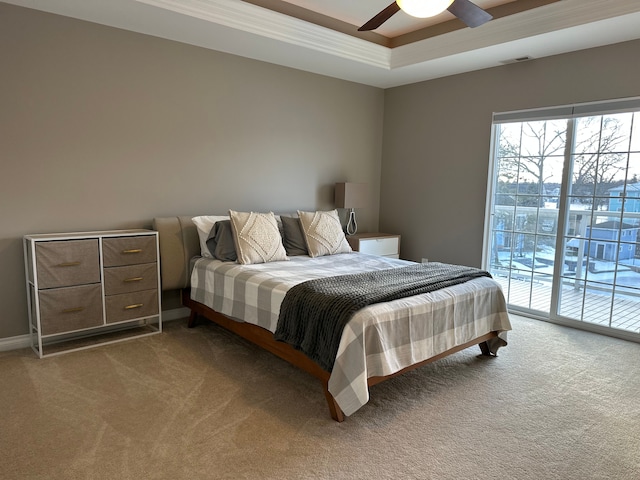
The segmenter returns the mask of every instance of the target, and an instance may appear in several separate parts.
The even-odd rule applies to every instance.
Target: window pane
[[[627,168],[627,184],[636,184],[640,183],[640,153],[631,153],[629,156],[629,162]],[[638,116],[638,130],[640,131],[640,113]],[[638,137],[640,137],[640,133],[639,132]]]
[[[515,226],[514,230],[518,232],[535,232],[536,228],[537,220],[537,207],[520,207],[520,206],[516,208]]]
[[[625,292],[631,294],[640,295],[640,284],[638,281],[638,270],[632,265],[633,261],[628,265],[622,258],[616,269],[616,285],[618,286],[617,291]],[[635,245],[624,244],[620,246],[623,250],[626,249],[632,250]],[[624,255],[621,251],[621,256]]]
[[[617,240],[618,236],[617,232],[619,228],[621,220],[621,212],[617,211],[606,212],[598,212],[593,215],[589,226],[586,233],[590,238],[599,238],[609,240]]]
[[[610,317],[613,298],[613,293],[612,289],[597,283],[591,282],[586,282],[585,289],[583,316],[582,320],[588,322],[608,326],[610,321]]]
[[[499,193],[510,194],[515,194],[516,192],[515,188],[516,184],[511,181],[517,177],[517,157],[501,157],[498,162],[497,177],[497,185]]]
[[[613,115],[607,115],[602,117],[602,126],[600,152],[627,152],[630,144],[631,128],[631,121],[634,114],[630,112]]]
[[[538,221],[537,223],[538,233],[544,235],[553,235],[549,238],[555,241],[555,235],[557,232],[557,227],[558,211],[553,209],[541,209],[539,212]]]
[[[593,154],[585,154],[581,155],[574,155],[573,160],[571,183],[569,193],[572,197],[577,197],[592,196],[595,191],[595,181],[597,174],[596,165],[597,155]],[[571,203],[580,203],[577,199]]]
[[[520,141],[522,124],[518,122],[518,123],[505,124],[499,125],[498,136],[499,144],[499,152],[498,156],[501,158],[505,157],[518,158],[520,155]]]
[[[522,136],[520,142],[520,151],[523,156],[534,157],[538,157],[543,153],[546,127],[546,121],[541,121],[539,122],[526,122],[522,124]]]
[[[549,208],[558,208],[560,191],[562,180],[562,176],[564,160],[564,156],[551,156],[544,160],[542,172],[542,194],[544,197],[542,206]]]
[[[640,333],[637,320],[637,313],[640,309],[640,297],[637,292],[634,294],[627,294],[623,292],[617,291],[614,296],[613,307],[611,322],[611,327]]]
[[[535,249],[532,256],[532,267],[536,275],[541,274],[546,274],[550,275],[553,273],[553,269],[555,253],[555,236],[537,235]]]
[[[599,152],[601,123],[602,117],[600,116],[596,116],[594,117],[584,117],[576,120],[576,125],[574,153],[578,155],[584,156],[589,159]]]
[[[522,271],[516,269],[511,271],[510,276],[510,280],[509,295],[507,300],[510,305],[526,308],[530,308],[531,290],[532,285],[530,272]]]
[[[598,233],[598,229],[594,228],[592,234],[594,236],[589,243],[588,248],[589,248],[588,253],[592,260],[597,261],[596,270],[599,272],[611,272],[615,271],[615,264],[618,259],[618,243],[606,241],[598,237],[602,236],[603,237],[609,236],[612,232],[609,230],[604,230]]]
[[[553,277],[550,275],[542,275],[536,275],[532,291],[532,295],[530,308],[538,311],[547,312],[550,310],[552,285]]]
[[[627,185],[628,196],[624,199],[624,213],[622,219],[622,226],[621,241],[629,243],[640,243],[640,197],[630,196],[631,194],[636,195],[640,195],[640,191],[634,192],[630,187],[633,185]],[[636,255],[640,256],[640,251],[636,250]],[[640,190],[640,185],[637,186],[638,190]]]
[[[518,194],[539,195],[541,187],[540,179],[542,174],[541,170],[542,168],[540,159],[536,157],[522,157],[519,159],[518,170]]]
[[[504,206],[498,205],[495,207],[494,222],[494,228],[500,230],[506,230],[508,231],[513,230],[514,225],[515,211],[515,207],[509,206]]]
[[[617,186],[624,184],[626,175],[628,157],[628,153],[618,153],[614,154],[602,154],[597,157],[596,178],[596,190],[595,188],[596,195],[607,195],[608,189]]]
[[[584,277],[584,271],[588,264],[587,256],[589,251],[589,241],[584,239],[583,237],[566,237],[564,250],[562,275],[568,279],[576,277],[579,279]],[[578,263],[578,258],[582,258],[582,263]]]
[[[543,156],[546,158],[553,156],[558,156],[563,157],[565,148],[567,127],[568,123],[566,119],[562,119],[558,120],[545,121],[545,128],[544,149]]]
[[[565,317],[577,319],[582,319],[582,315],[584,300],[584,282],[575,282],[566,280],[562,280],[561,286],[558,313]]]
[[[630,151],[635,152],[640,152],[640,112],[635,112],[633,115],[632,126],[632,130]]]

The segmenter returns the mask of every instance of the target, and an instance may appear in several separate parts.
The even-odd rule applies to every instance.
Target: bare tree
[[[604,117],[588,117],[582,121],[580,127],[588,131],[600,131],[598,135],[588,136],[575,144],[574,150],[576,154],[573,165],[572,186],[571,194],[588,196],[595,195],[593,208],[596,209],[608,203],[608,189],[624,184],[624,180],[616,180],[620,173],[626,171],[627,148],[628,136],[623,133],[623,125],[616,117]]]
[[[615,180],[619,173],[626,169],[626,155],[628,136],[623,132],[624,124],[616,117],[599,116],[581,119],[579,127],[582,134],[577,136],[573,147],[574,155],[571,195],[590,197],[596,194],[594,209],[606,203],[607,190],[624,182]],[[518,139],[508,135],[500,136],[499,152],[502,183],[499,187],[499,193],[546,195],[550,193],[545,188],[546,183],[552,178],[552,174],[545,169],[545,165],[551,157],[563,157],[568,123],[553,121],[522,122]],[[518,192],[514,190],[517,184]]]

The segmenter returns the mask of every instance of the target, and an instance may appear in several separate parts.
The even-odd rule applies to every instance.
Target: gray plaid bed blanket
[[[331,372],[335,361],[344,328],[355,312],[371,304],[390,301],[433,291],[466,282],[475,278],[491,276],[488,272],[471,267],[432,262],[429,263],[356,274],[336,276],[312,280],[299,284],[289,289],[281,305],[278,323],[274,336],[276,340],[285,342],[300,350],[326,370]]]
[[[490,347],[494,353],[498,347],[506,345],[507,331],[511,329],[505,298],[498,282],[488,277],[480,277],[464,283],[421,294],[386,302],[371,304],[357,311],[345,326],[327,387],[345,415],[351,415],[369,401],[368,377],[386,376],[492,331],[501,332]],[[258,325],[272,332],[276,331],[280,308],[288,290],[301,283],[313,279],[411,266],[414,262],[357,253],[347,253],[313,258],[302,256],[291,257],[289,261],[252,265],[244,265],[200,257],[193,262],[191,278],[191,298],[231,318]]]

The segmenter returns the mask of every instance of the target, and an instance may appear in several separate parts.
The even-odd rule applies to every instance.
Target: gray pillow
[[[304,255],[308,255],[308,251],[302,230],[300,219],[296,217],[291,217],[281,216],[283,243],[285,249],[288,256]]]
[[[213,257],[222,261],[237,261],[237,257],[230,220],[222,220],[214,223],[207,239],[206,244]]]

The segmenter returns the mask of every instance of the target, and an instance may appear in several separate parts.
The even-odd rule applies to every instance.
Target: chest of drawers
[[[29,320],[33,348],[40,357],[160,332],[162,328],[160,297],[158,241],[157,232],[148,230],[119,230],[111,231],[58,234],[28,235],[24,237],[24,244]],[[89,345],[78,340],[92,336]],[[119,334],[126,329],[127,335]]]

